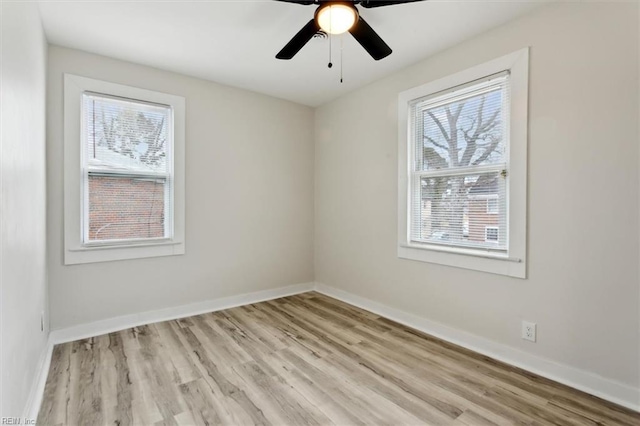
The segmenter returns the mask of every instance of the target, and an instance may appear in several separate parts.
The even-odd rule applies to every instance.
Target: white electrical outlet
[[[536,333],[537,325],[534,323],[526,321],[522,321],[522,339],[528,340],[534,342],[536,342]]]

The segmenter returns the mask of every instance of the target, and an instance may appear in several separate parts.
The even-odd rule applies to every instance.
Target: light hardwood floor
[[[367,424],[498,425],[524,424],[529,425],[640,425],[640,415],[602,400],[445,342],[314,292],[174,321],[163,322],[55,346],[38,425],[211,425],[215,424],[310,425],[322,424],[357,425]]]

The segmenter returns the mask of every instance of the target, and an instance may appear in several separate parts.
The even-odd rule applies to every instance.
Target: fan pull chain
[[[329,59],[328,68],[332,68],[333,64],[332,63],[332,31],[331,31],[333,19],[332,18],[332,10],[333,9],[329,8],[330,17],[329,21],[330,29],[328,32],[329,42]]]
[[[331,61],[332,59],[332,36],[329,32],[328,36],[329,40],[329,57],[328,68],[332,68],[333,65]]]
[[[342,34],[340,37],[340,83],[343,83],[343,40],[344,38]]]

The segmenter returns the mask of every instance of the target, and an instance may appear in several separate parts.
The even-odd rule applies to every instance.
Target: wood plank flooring
[[[311,292],[300,295],[183,319],[153,324],[55,346],[38,425],[273,425],[416,425],[420,424],[439,425],[640,425],[640,414],[437,339],[323,295]]]

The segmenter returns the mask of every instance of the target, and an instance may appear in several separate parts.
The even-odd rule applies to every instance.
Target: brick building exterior
[[[497,202],[497,197],[485,196],[480,197],[470,198],[468,203],[469,207],[469,220],[468,218],[469,233],[468,237],[469,241],[482,242],[487,241],[487,228],[499,228],[499,215],[497,210],[492,208],[491,203]]]
[[[104,176],[89,176],[89,241],[121,239],[154,238],[160,238],[165,236],[165,181],[161,179],[156,179]]]
[[[498,243],[500,222],[500,201],[499,197],[500,189],[500,177],[497,176],[492,178],[479,180],[469,192],[468,203],[468,225],[469,227],[468,240],[476,242],[493,242]]]

